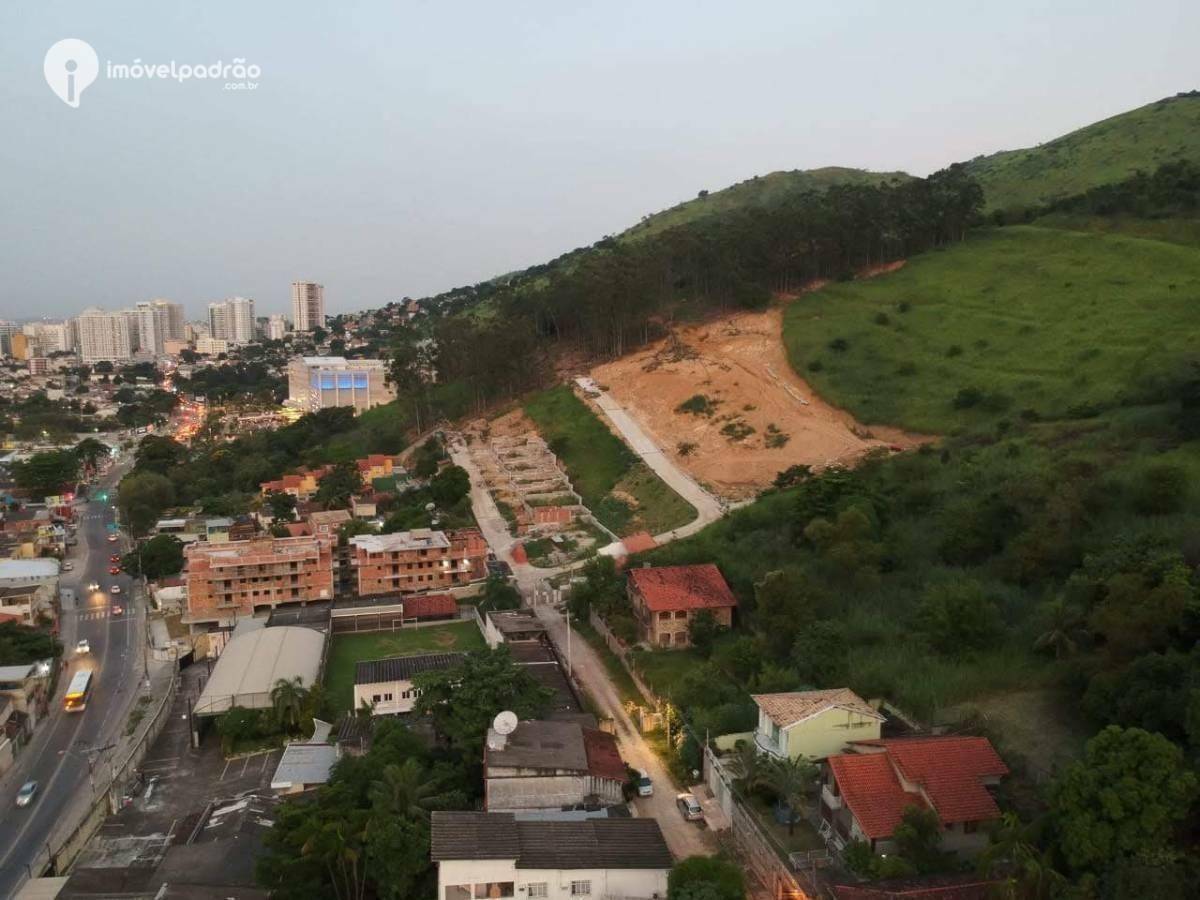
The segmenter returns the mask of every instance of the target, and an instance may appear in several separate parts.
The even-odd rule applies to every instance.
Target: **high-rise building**
[[[21,326],[12,323],[0,322],[0,355],[8,357],[13,356],[12,339],[13,336],[22,332]]]
[[[49,360],[44,357],[31,357],[28,361],[28,370],[31,376],[39,376],[48,374],[49,370]]]
[[[74,348],[73,329],[70,322],[38,322],[25,326],[25,333],[32,336],[41,354],[49,354],[59,352],[69,352]]]
[[[11,355],[15,360],[22,361],[27,361],[35,353],[31,353],[31,347],[33,344],[33,340],[23,332],[18,332],[11,335]]]
[[[165,324],[163,336],[163,340],[186,340],[186,319],[184,305],[163,299],[155,299],[150,302],[157,309],[162,310],[165,318]]]
[[[286,320],[284,316],[276,314],[269,317],[267,321],[266,330],[266,338],[269,340],[281,340],[286,336],[288,328]]]
[[[254,301],[250,298],[232,297],[225,300],[209,304],[209,331],[212,338],[225,341],[232,345],[239,345],[249,343],[255,339],[255,326]]]
[[[290,360],[288,366],[289,404],[309,412],[337,406],[352,406],[359,412],[395,399],[395,392],[387,383],[387,363],[378,359],[346,359],[342,357],[297,357]]]
[[[85,363],[104,361],[115,362],[125,362],[132,358],[134,347],[134,335],[130,326],[131,320],[136,321],[136,317],[127,311],[107,312],[94,306],[83,311],[76,320],[81,359]]]
[[[136,304],[135,310],[137,322],[138,346],[140,350],[158,356],[164,355],[164,341],[170,337],[169,311],[165,301],[143,301]]]
[[[295,331],[303,333],[310,332],[316,328],[325,328],[324,285],[311,282],[298,281],[292,283],[293,326]]]

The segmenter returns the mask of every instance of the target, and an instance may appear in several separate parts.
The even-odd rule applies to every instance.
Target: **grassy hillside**
[[[746,209],[765,208],[808,191],[821,191],[838,184],[867,184],[874,185],[909,179],[909,175],[902,172],[879,173],[844,167],[826,167],[812,170],[777,171],[763,176],[756,176],[727,188],[699,196],[658,213],[646,216],[643,221],[624,232],[621,237],[627,240],[636,240],[711,216],[726,214]]]
[[[1069,195],[1080,193],[1094,186],[1122,180],[1138,169],[1148,171],[1174,159],[1200,160],[1200,93],[1193,92],[1159,101],[1087,126],[1033,148],[1000,152],[969,161],[968,168],[984,188],[987,207],[992,210],[1030,207]]]
[[[784,337],[792,364],[824,397],[852,411],[861,421],[901,425],[924,432],[945,433],[1001,419],[1077,417],[1116,401],[1169,358],[1194,347],[1200,319],[1200,250],[1153,241],[1023,226],[987,231],[944,251],[921,256],[896,273],[883,278],[834,284],[791,305],[785,315]]]
[[[597,417],[567,386],[561,385],[535,395],[526,402],[525,411],[537,426],[540,433],[566,467],[573,485],[597,519],[616,534],[624,536],[643,530],[658,534],[683,525],[695,518],[696,510],[672,490],[615,435]]]

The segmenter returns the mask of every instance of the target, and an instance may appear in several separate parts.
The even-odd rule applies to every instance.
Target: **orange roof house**
[[[890,851],[892,835],[909,806],[934,810],[942,825],[942,849],[971,855],[988,845],[987,825],[1001,816],[991,790],[1009,770],[986,738],[963,736],[939,736],[859,741],[850,745],[853,752],[829,757],[821,799],[821,814],[839,840],[867,840],[875,850]]]
[[[628,573],[627,590],[640,627],[641,639],[654,646],[669,647],[682,647],[690,644],[689,627],[696,614],[704,609],[710,611],[720,626],[732,627],[732,613],[738,602],[715,564],[636,568]]]

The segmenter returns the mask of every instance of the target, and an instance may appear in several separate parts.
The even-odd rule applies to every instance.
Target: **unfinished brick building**
[[[478,529],[464,529],[447,533],[428,529],[415,530],[381,535],[360,535],[349,539],[354,551],[357,591],[360,596],[407,593],[446,589],[486,577],[487,544]]]
[[[238,617],[252,615],[257,609],[272,608],[283,603],[331,599],[334,594],[333,567],[333,542],[326,537],[302,536],[283,538],[269,538],[213,544],[199,542],[190,544],[185,549],[188,608],[183,621],[188,624],[231,623]]]

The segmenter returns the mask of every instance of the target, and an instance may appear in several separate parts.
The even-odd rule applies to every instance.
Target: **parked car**
[[[653,785],[651,780],[647,773],[639,770],[639,776],[635,781],[638,796],[648,797],[653,795]]]
[[[28,807],[33,800],[38,790],[39,786],[38,782],[34,781],[29,781],[22,785],[16,796],[16,807]]]
[[[64,561],[62,565],[62,570],[68,572],[73,570],[74,566],[72,561]]]
[[[116,595],[121,593],[121,587],[118,585],[112,585],[109,590],[111,594]]]
[[[90,642],[86,639],[80,639],[76,645],[75,652],[80,655],[90,653]]]
[[[696,821],[703,820],[703,811],[695,796],[690,793],[681,793],[677,795],[676,802],[681,814],[685,820],[692,821]]]

